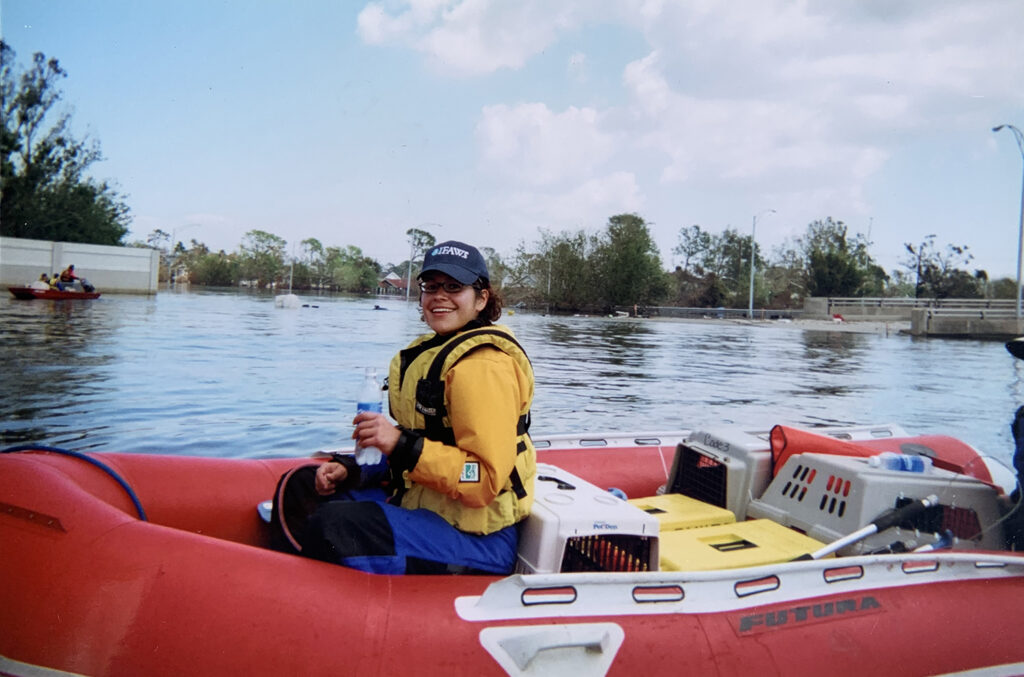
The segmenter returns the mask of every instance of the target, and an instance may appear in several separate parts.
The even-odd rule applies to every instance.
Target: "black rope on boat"
[[[113,478],[126,492],[136,508],[140,520],[148,521],[146,514],[135,492],[130,486],[114,469],[102,462],[85,454],[61,448],[36,445],[18,445],[0,450],[0,453],[12,453],[28,451],[44,451],[64,455],[85,461],[101,469]]]

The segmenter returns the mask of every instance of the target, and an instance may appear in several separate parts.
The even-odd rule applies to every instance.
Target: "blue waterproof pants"
[[[300,469],[283,479],[275,498],[275,521],[284,526],[292,547],[306,556],[374,573],[400,574],[405,573],[476,573],[509,574],[515,566],[519,531],[514,525],[491,534],[479,535],[461,532],[434,512],[424,509],[411,510],[387,503],[385,491],[378,489],[356,489],[341,491],[330,497],[319,497],[313,488],[315,466]]]

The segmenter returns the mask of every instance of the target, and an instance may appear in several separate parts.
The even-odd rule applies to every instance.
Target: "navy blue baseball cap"
[[[473,284],[479,277],[489,281],[489,275],[485,260],[478,249],[470,245],[456,241],[447,241],[434,246],[425,254],[420,276],[427,272],[434,271],[446,274],[463,284]]]

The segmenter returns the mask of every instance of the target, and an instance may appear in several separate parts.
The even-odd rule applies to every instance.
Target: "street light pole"
[[[751,246],[750,269],[749,304],[748,311],[748,317],[752,322],[754,318],[753,313],[754,306],[753,302],[754,292],[755,264],[756,242],[756,225],[758,216],[768,213],[775,213],[775,209],[770,209],[753,216]]]
[[[1018,241],[1017,275],[1016,279],[1017,283],[1016,310],[1015,317],[1019,326],[1022,315],[1022,260],[1024,260],[1024,133],[1013,125],[1005,124],[994,127],[992,131],[997,132],[1005,128],[1009,129],[1014,135],[1022,156],[1022,183],[1020,217]]]

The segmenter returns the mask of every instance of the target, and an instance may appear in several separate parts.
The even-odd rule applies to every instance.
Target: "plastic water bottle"
[[[363,383],[360,390],[357,402],[357,413],[365,411],[382,413],[382,391],[376,377],[376,370],[372,368],[366,368]],[[360,447],[357,441],[355,452],[355,459],[361,465],[374,465],[380,462],[382,455],[381,451],[375,447]]]
[[[871,467],[907,472],[924,473],[928,473],[932,466],[932,459],[926,456],[902,454],[891,452],[885,452],[868,458],[868,462]]]

